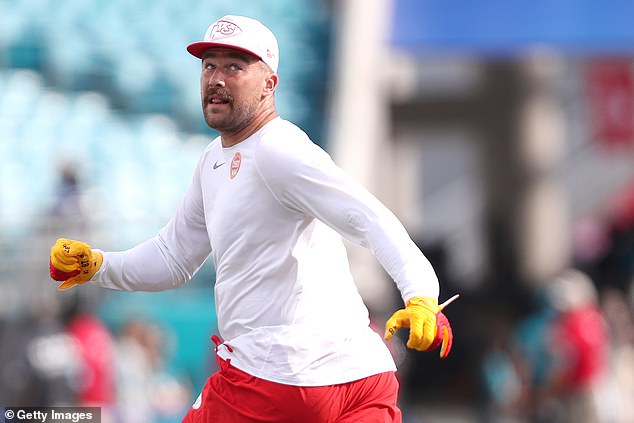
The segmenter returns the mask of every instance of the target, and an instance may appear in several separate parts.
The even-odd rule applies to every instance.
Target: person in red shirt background
[[[65,326],[67,335],[73,340],[73,347],[76,352],[78,366],[75,379],[76,405],[83,406],[102,407],[103,418],[108,415],[116,400],[116,352],[114,338],[105,324],[99,317],[90,311],[91,305],[88,298],[77,293],[66,300],[66,305],[62,316]]]
[[[546,294],[551,305],[557,312],[551,323],[549,334],[550,338],[548,354],[551,365],[548,380],[539,393],[541,407],[551,419],[557,415],[561,417],[561,421],[590,422],[598,421],[598,412],[595,394],[608,367],[609,359],[609,334],[606,322],[599,307],[597,290],[589,277],[584,273],[574,269],[566,269],[546,288]]]

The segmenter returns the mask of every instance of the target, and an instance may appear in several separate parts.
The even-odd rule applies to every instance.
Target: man
[[[207,124],[221,134],[205,150],[195,170],[193,180],[173,218],[154,238],[124,252],[103,252],[78,241],[60,239],[51,250],[51,277],[62,282],[61,289],[89,281],[105,288],[153,291],[176,287],[187,282],[210,254],[216,269],[215,297],[220,337],[214,337],[220,370],[209,378],[184,422],[401,422],[394,362],[381,338],[369,328],[368,313],[351,276],[341,236],[369,248],[396,283],[407,305],[386,323],[386,340],[402,327],[410,327],[408,347],[426,351],[441,346],[441,357],[448,355],[452,341],[452,330],[437,301],[439,289],[436,273],[395,216],[372,195],[343,172],[302,130],[277,115],[273,96],[278,83],[278,44],[272,32],[258,21],[240,16],[224,16],[209,27],[203,41],[190,44],[186,50],[202,60],[201,83],[202,110]]]

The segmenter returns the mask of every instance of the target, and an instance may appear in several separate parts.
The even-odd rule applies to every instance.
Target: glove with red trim
[[[385,339],[389,340],[396,332],[399,328],[409,328],[410,330],[407,347],[421,351],[429,351],[441,346],[440,351],[440,357],[443,358],[447,357],[451,349],[453,340],[453,335],[451,327],[447,318],[441,310],[457,297],[455,297],[439,306],[436,298],[422,297],[416,297],[407,301],[405,308],[395,312],[386,323]]]
[[[91,249],[88,244],[78,241],[61,238],[56,241],[50,252],[49,271],[52,279],[63,282],[57,289],[63,290],[89,281],[99,269],[103,262],[103,256],[101,252]]]

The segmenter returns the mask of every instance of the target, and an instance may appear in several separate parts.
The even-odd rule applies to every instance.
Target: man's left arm
[[[386,339],[390,338],[399,328],[410,328],[408,347],[419,350],[430,350],[442,345],[441,356],[446,357],[451,348],[453,336],[450,324],[438,303],[439,285],[437,276],[430,262],[415,244],[400,221],[390,210],[365,188],[353,179],[333,162],[328,154],[316,146],[304,145],[295,150],[276,151],[276,165],[268,168],[276,170],[267,175],[267,182],[285,206],[315,217],[330,226],[350,241],[370,249],[379,262],[394,281],[405,304],[405,308],[396,312],[386,323]]]

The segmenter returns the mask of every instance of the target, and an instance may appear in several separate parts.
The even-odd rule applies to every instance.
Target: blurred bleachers
[[[200,110],[199,61],[185,52],[185,45],[199,39],[213,20],[225,14],[244,14],[262,20],[277,34],[282,53],[280,67],[281,82],[277,98],[280,114],[319,136],[319,112],[308,113],[307,104],[314,106],[323,90],[318,82],[326,69],[328,16],[322,2],[282,0],[271,3],[219,1],[180,1],[160,0],[153,2],[115,0],[106,2],[70,0],[62,2],[47,0],[0,0],[0,119],[1,225],[13,229],[26,227],[36,215],[41,215],[53,199],[59,166],[68,163],[79,166],[82,188],[86,188],[86,203],[97,220],[148,222],[148,215],[162,222],[169,216],[189,179],[197,157],[214,133],[205,126]],[[137,238],[145,232],[138,229],[130,238]],[[157,223],[152,219],[152,231]]]
[[[189,129],[199,130],[204,127],[199,115],[198,67],[196,61],[185,53],[186,44],[200,39],[211,21],[225,14],[245,14],[262,20],[277,34],[282,53],[280,68],[282,79],[280,90],[286,94],[278,96],[280,110],[294,120],[304,121],[308,119],[305,96],[313,90],[308,83],[323,72],[327,46],[324,41],[327,25],[327,16],[320,2],[283,0],[271,3],[219,1],[207,2],[161,0],[153,2],[115,0],[110,2],[30,0],[16,2],[4,0],[0,2],[0,12],[3,24],[0,28],[1,63],[9,67],[25,67],[40,71],[49,82],[66,90],[93,90],[106,93],[114,106],[128,111],[169,113]]]
[[[208,140],[207,136],[181,133],[173,120],[163,115],[147,114],[128,117],[115,113],[104,95],[92,92],[63,93],[46,87],[41,76],[30,69],[0,72],[0,136],[1,140],[0,169],[0,195],[3,200],[0,210],[0,219],[5,230],[16,231],[33,229],[33,222],[44,215],[54,203],[61,165],[71,164],[78,169],[81,185],[85,190],[84,203],[93,220],[104,223],[119,221],[120,225],[128,221],[141,222],[149,217],[160,219],[170,215],[190,178],[198,156]]]

